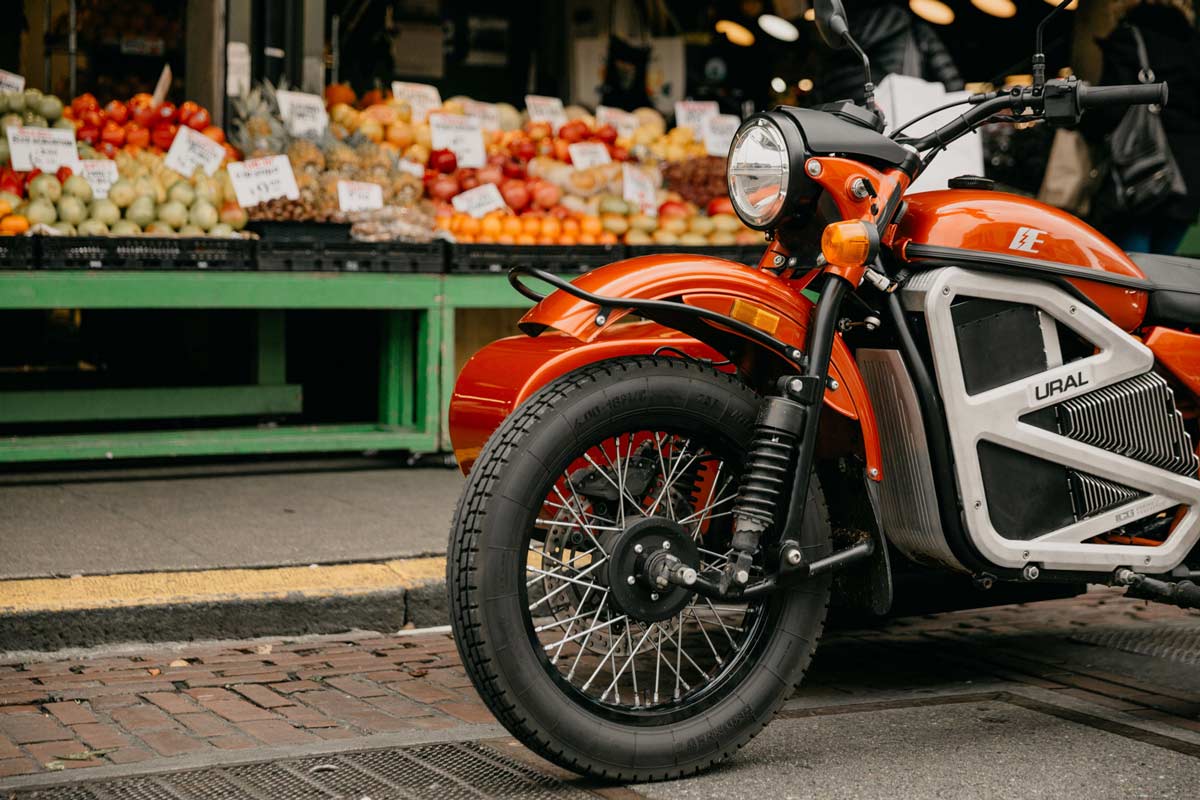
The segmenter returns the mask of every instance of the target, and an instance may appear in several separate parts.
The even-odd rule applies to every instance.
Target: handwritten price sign
[[[717,101],[680,101],[675,103],[676,126],[681,127],[688,127],[698,136],[703,132],[705,121],[710,117],[720,115],[719,107]]]
[[[292,167],[286,155],[279,155],[228,164],[227,170],[233,185],[238,202],[244,209],[276,198],[299,199],[299,193]]]
[[[703,132],[703,138],[707,154],[711,156],[718,156],[723,157],[727,155],[734,136],[741,123],[740,117],[732,115],[719,115],[707,118]]]
[[[23,76],[10,72],[4,70],[0,70],[0,91],[7,92],[21,92],[24,90],[26,81]]]
[[[281,115],[287,126],[288,132],[294,136],[322,136],[327,128],[329,120],[323,99],[319,95],[282,90],[276,93]]]
[[[110,187],[118,180],[119,176],[116,162],[108,159],[80,160],[76,168],[76,173],[82,176],[92,188],[93,196],[98,199],[107,198]]]
[[[73,167],[78,160],[74,131],[69,129],[11,126],[6,128],[7,138],[9,142],[12,166],[15,171],[27,171],[37,168],[45,172],[54,172],[62,166]]]
[[[639,167],[625,162],[622,166],[623,170],[623,196],[626,201],[634,204],[640,209],[641,213],[651,216],[657,216],[657,207],[656,186],[651,176]]]
[[[555,132],[567,121],[562,100],[556,97],[552,97],[533,95],[527,95],[525,99],[527,111],[531,120],[549,122]]]
[[[431,112],[441,107],[442,103],[439,91],[436,87],[424,84],[396,81],[392,83],[393,96],[409,103],[411,110],[411,118],[414,123],[424,122]]]
[[[482,129],[486,131],[501,131],[501,122],[499,110],[496,104],[470,100],[463,102],[465,114],[469,117],[477,118],[480,122]]]
[[[339,180],[337,184],[339,204],[339,209],[345,212],[369,211],[383,208],[383,198],[382,189],[377,183]]]
[[[608,149],[602,142],[581,142],[568,145],[568,149],[572,164],[577,169],[585,169],[611,163],[611,159]]]
[[[486,162],[486,152],[479,118],[444,114],[432,114],[429,119],[433,149],[448,149],[454,152],[459,166],[463,167],[476,168],[484,166]]]
[[[186,177],[191,177],[198,167],[211,177],[219,168],[226,154],[222,145],[186,126],[181,126],[178,131],[164,160],[164,165]]]
[[[477,218],[482,217],[491,211],[507,209],[507,205],[495,184],[487,183],[461,193],[452,198],[452,203],[456,211],[468,214]]]
[[[632,137],[639,126],[639,121],[636,115],[620,109],[599,105],[596,109],[596,121],[598,125],[612,125],[617,131],[619,136],[623,138]]]

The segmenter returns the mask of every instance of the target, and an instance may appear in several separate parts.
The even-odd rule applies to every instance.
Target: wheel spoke
[[[530,611],[565,589],[570,587],[571,583],[564,583],[563,585],[550,592],[534,603],[529,606]],[[577,577],[581,577],[595,569],[607,561],[607,557],[600,559],[584,570],[578,573]]]

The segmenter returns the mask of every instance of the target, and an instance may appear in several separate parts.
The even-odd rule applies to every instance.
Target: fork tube
[[[832,349],[841,304],[851,284],[843,278],[830,274],[817,303],[807,333],[806,359],[802,376],[808,380],[815,380],[818,386],[805,419],[805,426],[798,445],[792,489],[785,522],[781,528],[783,540],[799,541],[806,505],[824,395]]]

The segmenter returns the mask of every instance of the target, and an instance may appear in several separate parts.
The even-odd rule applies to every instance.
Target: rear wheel
[[[513,735],[542,756],[577,772],[613,779],[654,780],[694,773],[730,755],[760,731],[803,675],[822,630],[829,593],[828,576],[753,602],[714,602],[681,588],[650,585],[639,573],[647,557],[668,552],[713,579],[728,560],[732,511],[743,455],[752,436],[758,397],[734,376],[684,359],[630,356],[591,365],[555,381],[526,402],[494,433],[472,470],[453,522],[448,573],[452,621],[463,663],[488,707]],[[800,542],[811,560],[829,552],[829,527],[822,498],[814,480]]]

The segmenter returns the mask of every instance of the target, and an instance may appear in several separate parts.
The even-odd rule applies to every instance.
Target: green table
[[[232,427],[192,430],[0,437],[0,462],[76,459],[394,449],[433,451],[440,448],[442,385],[438,379],[444,315],[442,300],[445,276],[412,274],[47,271],[43,272],[0,272],[0,311],[63,308],[98,309],[253,309],[258,311],[257,382],[248,386],[87,390],[44,392],[7,392],[0,394],[0,424],[287,414],[302,410],[301,388],[284,381],[284,309],[356,309],[383,311],[378,419],[357,424]]]

